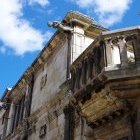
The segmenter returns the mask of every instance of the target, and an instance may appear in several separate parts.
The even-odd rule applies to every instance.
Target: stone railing
[[[106,67],[111,66],[118,64],[122,67],[126,67],[128,65],[132,63],[139,64],[140,62],[140,30],[136,28],[137,29],[132,29],[113,32],[104,32],[103,35],[104,42],[105,48],[105,55]]]
[[[75,61],[71,67],[71,86],[72,92],[76,94],[82,92],[86,91],[90,92],[90,91],[95,84],[93,83],[97,83],[98,85],[98,80],[97,76],[101,73],[101,70],[105,67],[104,54],[103,44],[98,41],[98,39],[94,41],[92,45],[89,46],[88,50],[87,50]],[[98,86],[100,86],[99,84],[97,87],[96,85],[96,90],[98,90]]]
[[[129,67],[127,66],[135,65],[139,65],[140,63],[140,31],[139,27],[137,28],[130,28],[122,30],[111,32],[113,31],[104,32],[83,52],[80,56],[71,66],[71,89],[74,95],[78,95],[86,91],[86,93],[90,93],[94,88],[95,92],[101,89],[103,83],[100,81],[103,81],[105,77],[101,74],[106,70],[112,68],[123,69]]]

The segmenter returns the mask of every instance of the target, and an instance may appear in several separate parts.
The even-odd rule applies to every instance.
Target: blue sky
[[[61,20],[65,15],[68,11],[72,10],[79,11],[91,17],[97,21],[104,26],[110,29],[115,29],[127,27],[132,26],[140,25],[140,16],[138,15],[140,12],[140,1],[138,0],[78,0],[5,0],[3,1],[1,0],[0,5],[0,20],[1,18],[0,27],[0,67],[1,65],[0,72],[0,97],[4,91],[6,87],[12,87],[23,73],[26,69],[33,61],[44,46],[44,45],[51,37],[55,30],[48,27],[47,24],[48,21]]]

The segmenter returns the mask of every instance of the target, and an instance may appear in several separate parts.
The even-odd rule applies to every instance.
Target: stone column
[[[134,99],[136,99],[131,115],[131,119],[132,129],[132,140],[140,140],[140,97],[138,96]]]
[[[82,69],[83,67],[82,79],[82,83],[85,84],[86,84],[86,79],[87,81],[86,77],[87,79],[86,75],[87,71],[87,60],[85,59],[83,63]]]
[[[81,71],[79,65],[76,69],[76,85],[75,83],[76,87],[76,90],[79,89],[80,85],[80,83]]]
[[[120,39],[119,37],[118,44],[118,45],[120,49],[120,56],[121,62],[121,66],[125,67],[128,63],[127,50],[126,42],[122,36]]]
[[[76,78],[76,71],[74,67],[71,71],[71,89],[73,93],[75,92],[75,88]]]
[[[71,105],[67,105],[64,109],[65,121],[64,136],[64,140],[74,140],[74,109]]]
[[[12,124],[13,126],[14,116],[14,103],[12,101],[10,108],[8,119],[7,129],[6,134],[7,135],[9,135],[12,131],[12,126],[13,128]]]
[[[92,78],[94,78],[96,74],[95,61],[96,60],[93,60],[92,69]],[[94,58],[93,57],[93,59],[94,59]]]
[[[112,65],[113,63],[112,59],[113,61],[112,54],[112,49],[111,40],[107,40],[105,41],[106,49],[106,65],[107,67]]]
[[[90,78],[91,69],[90,60],[90,56],[87,61],[87,82]]]
[[[74,88],[75,92],[77,88],[77,79],[78,81],[77,72],[77,66],[75,69],[75,79]]]
[[[132,140],[140,140],[140,108],[137,108],[135,113],[132,117],[131,115],[132,130]]]
[[[24,109],[24,113],[23,117],[26,118],[24,117],[28,117],[29,113],[29,96],[30,92],[29,87],[27,84],[26,87],[25,98],[24,107],[25,105]]]
[[[22,97],[20,105],[21,107],[19,114],[19,122],[22,121],[23,118],[24,108],[25,95],[22,96],[24,97]]]
[[[83,60],[82,62],[81,73],[80,85],[82,86],[84,83],[84,73],[85,69],[84,64],[85,64]]]
[[[7,110],[4,117],[6,117],[4,119],[4,123],[3,134],[2,138],[4,138],[6,135],[7,127],[8,123],[8,119],[7,118],[9,114],[9,110]]]
[[[132,42],[133,42],[134,51],[136,64],[140,64],[140,36],[139,38],[140,34],[139,36],[135,37]]]
[[[82,63],[80,62],[78,66],[78,76],[77,74],[78,78],[78,88],[79,88],[83,85],[81,84],[82,72]]]
[[[137,117],[135,127],[135,133],[136,135],[135,136],[136,140],[140,140],[140,107],[137,111]]]
[[[92,76],[93,66],[93,59],[94,58],[90,57],[89,62],[90,67],[89,68],[89,78],[92,79],[92,78],[93,74]]]
[[[83,140],[95,140],[94,133],[94,129],[87,125],[86,121],[84,119],[84,123],[83,134]],[[83,126],[82,125],[82,127],[83,127]]]

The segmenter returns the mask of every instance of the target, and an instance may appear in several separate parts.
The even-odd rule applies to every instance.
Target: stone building
[[[2,105],[0,105],[0,140],[4,139],[3,138],[3,133],[6,133],[4,132],[6,129],[6,125],[5,120],[9,118],[6,118],[5,114],[6,116],[6,108],[5,104]],[[0,103],[6,103],[6,98],[8,102],[8,97],[11,90],[11,88],[7,88],[4,93],[2,97],[1,98],[1,102]],[[10,108],[8,108],[9,106],[10,107],[10,103],[9,105],[7,102],[7,108],[9,111]]]
[[[0,109],[0,140],[2,139],[3,129],[4,125],[3,120],[3,114],[4,110],[2,109]]]
[[[135,27],[110,31],[100,25],[95,21],[88,17],[78,12],[69,12],[64,18],[61,23],[55,22],[52,25],[57,28],[56,32],[35,60],[18,81],[6,97],[2,100],[6,105],[3,117],[3,126],[2,139],[7,140],[88,140],[140,140],[140,59],[140,27]]]

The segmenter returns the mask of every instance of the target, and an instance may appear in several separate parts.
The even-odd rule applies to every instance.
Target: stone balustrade
[[[98,42],[97,44],[96,42],[96,46],[91,47],[90,51],[79,61],[76,64],[72,65],[71,70],[71,83],[72,81],[71,88],[73,93],[80,92],[80,90],[85,90],[85,89],[88,84],[88,89],[89,91],[92,87],[95,80],[97,81],[97,77],[101,72],[101,71],[105,66],[105,62],[103,58],[104,57],[104,53],[103,44]]]
[[[113,67],[117,65],[118,69],[123,69],[129,67],[127,66],[135,65],[139,65],[140,63],[140,36],[139,29],[133,29],[128,31],[128,30],[114,32],[108,33],[110,32],[105,32],[92,43],[71,66],[71,89],[72,91],[75,95],[83,91],[84,92],[91,92],[94,88],[95,92],[100,86],[101,82],[97,82],[99,81],[99,75],[107,68]]]
[[[106,57],[105,55],[106,59],[106,67],[111,66],[116,64],[120,64],[122,68],[123,67],[124,67],[131,63],[134,63],[139,64],[140,62],[140,46],[139,48],[140,40],[138,34],[131,34],[133,35],[119,36],[113,37],[108,39],[108,38],[106,39],[105,37],[105,45]]]

